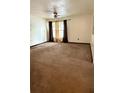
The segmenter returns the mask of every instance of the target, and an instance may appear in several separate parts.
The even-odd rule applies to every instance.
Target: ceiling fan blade
[[[46,10],[43,12],[49,13],[53,13],[55,11],[50,10]]]

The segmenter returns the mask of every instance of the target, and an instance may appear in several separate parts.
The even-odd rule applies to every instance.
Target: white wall
[[[47,40],[47,36],[46,23],[45,19],[40,18],[35,16],[31,16],[30,23],[30,46],[34,45],[44,42],[48,41]]]
[[[69,18],[72,20],[68,21],[68,38],[69,42],[85,43],[90,43],[91,41],[91,35],[93,28],[93,17],[90,15],[77,15],[79,16],[74,16]],[[78,39],[79,37],[79,41]]]

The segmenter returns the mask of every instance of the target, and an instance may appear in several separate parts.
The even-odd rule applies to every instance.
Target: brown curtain
[[[52,26],[52,22],[50,20],[49,25],[49,41],[52,42],[53,42],[53,35]]]
[[[67,20],[64,20],[64,33],[63,42],[67,42],[66,43],[68,42],[68,38],[67,29]]]

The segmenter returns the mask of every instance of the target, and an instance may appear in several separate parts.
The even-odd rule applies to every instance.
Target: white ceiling
[[[93,0],[31,0],[30,11],[31,15],[42,16],[40,17],[47,18],[53,18],[53,15],[51,11],[54,11],[54,8],[55,6],[58,13],[58,15],[62,15],[59,17],[64,17],[69,16],[83,14],[93,14]]]

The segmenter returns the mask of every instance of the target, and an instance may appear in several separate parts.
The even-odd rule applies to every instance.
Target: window
[[[63,38],[64,34],[64,26],[63,21],[56,21],[58,22],[54,22],[52,23],[53,33],[53,38]]]
[[[64,32],[63,34],[64,30],[64,26],[63,22],[59,22],[59,29],[60,37],[63,38]]]

